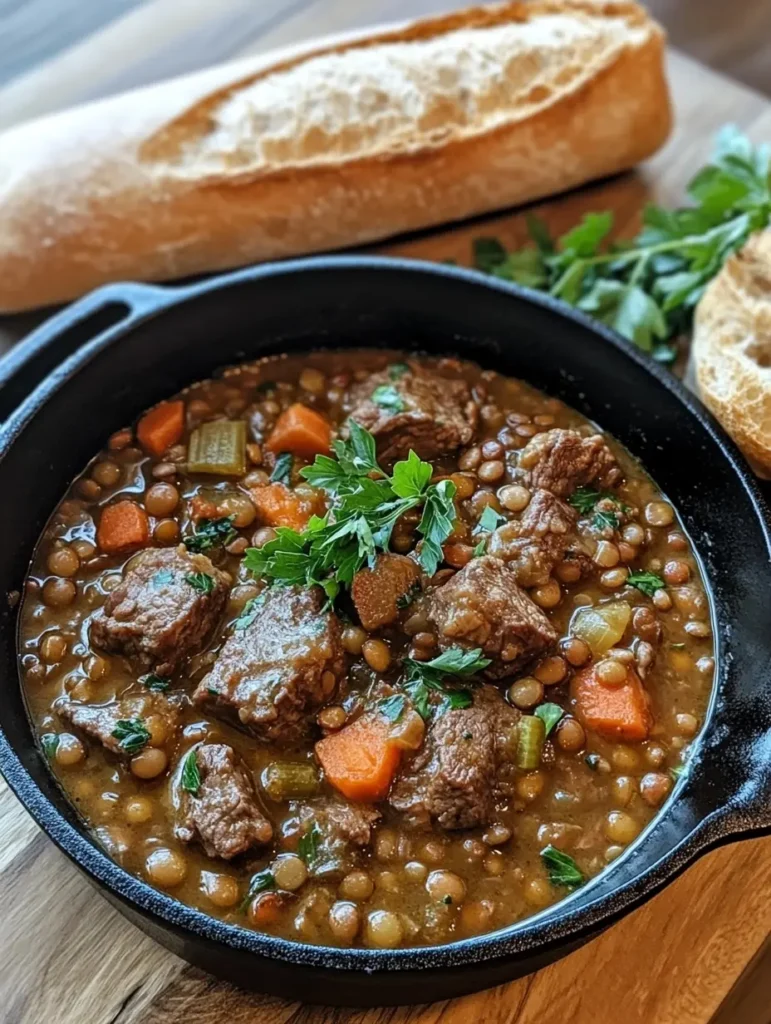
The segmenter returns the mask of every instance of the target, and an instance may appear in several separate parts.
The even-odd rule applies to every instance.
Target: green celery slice
[[[201,424],[192,434],[189,442],[187,468],[189,472],[240,476],[246,472],[246,423],[242,420],[233,421],[219,420]]]

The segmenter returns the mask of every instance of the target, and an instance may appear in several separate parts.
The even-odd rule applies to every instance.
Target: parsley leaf
[[[550,844],[541,851],[540,856],[547,871],[550,883],[555,886],[564,886],[572,889],[584,883],[584,877],[573,858],[559,850]]]
[[[739,250],[752,232],[766,228],[771,221],[771,146],[754,146],[736,127],[728,126],[718,134],[710,163],[696,174],[686,190],[693,205],[670,209],[651,205],[645,211],[642,230],[631,242],[609,244],[614,219],[609,212],[588,213],[578,225],[554,242],[541,222],[529,217],[528,226],[534,245],[510,252],[497,239],[479,238],[474,241],[473,262],[478,269],[495,276],[547,292],[582,309],[612,327],[661,362],[672,362],[676,355],[676,338],[689,327],[695,308],[709,281],[716,275],[728,257]]]
[[[195,553],[203,553],[214,547],[225,546],[233,541],[237,535],[237,531],[233,528],[234,515],[213,519],[203,518],[198,521],[193,535],[184,539],[184,544],[189,551]]]
[[[298,843],[297,850],[298,856],[310,867],[318,856],[319,845],[323,837],[321,830],[316,822],[313,822],[301,837]]]
[[[201,572],[186,574],[184,578],[187,583],[202,594],[207,595],[211,594],[214,588],[214,580],[212,576]]]
[[[443,559],[442,545],[452,531],[456,517],[454,502],[456,487],[452,481],[445,479],[427,490],[423,513],[417,531],[423,535],[423,541],[418,556],[418,561],[429,575],[433,575]]]
[[[234,623],[234,630],[239,632],[244,630],[251,626],[258,616],[259,612],[265,601],[265,594],[259,594],[247,601],[242,610],[239,616]]]
[[[371,396],[371,400],[380,407],[392,413],[399,413],[403,411],[405,407],[403,398],[393,386],[384,384],[375,388]]]
[[[390,379],[394,381],[398,380],[405,374],[409,372],[409,366],[405,363],[393,363],[388,368],[388,374]]]
[[[154,589],[159,589],[168,584],[173,582],[174,578],[174,574],[172,570],[164,569],[155,573],[151,579],[151,583]]]
[[[653,597],[657,590],[664,589],[665,585],[664,579],[655,573],[647,571],[634,572],[629,574],[626,582],[648,596]]]
[[[170,688],[170,682],[169,680],[154,673],[149,673],[139,678],[139,680],[145,688],[153,692],[167,692]]]
[[[197,795],[201,785],[201,776],[197,761],[197,754],[194,748],[186,756],[183,762],[180,783],[182,788],[193,795]]]
[[[290,483],[293,464],[293,455],[289,452],[281,452],[276,459],[275,464],[270,476],[270,481],[286,484]]]
[[[397,722],[401,717],[405,709],[405,699],[403,695],[399,694],[395,694],[379,701],[376,708],[391,722]]]
[[[42,735],[40,739],[41,745],[46,756],[49,760],[53,760],[56,754],[60,740],[59,734],[53,733],[47,733]]]
[[[620,521],[619,517],[616,513],[604,510],[598,510],[595,514],[592,520],[592,524],[598,529],[609,528],[617,531],[620,525]]]
[[[429,718],[431,713],[430,692],[434,691],[442,694],[443,698],[438,708],[439,713],[448,710],[456,710],[468,707],[472,704],[472,696],[468,690],[448,689],[445,685],[446,676],[466,677],[474,675],[490,664],[490,659],[482,657],[482,648],[470,650],[454,647],[447,650],[430,661],[423,662],[408,658],[402,662],[406,672],[406,680],[404,688],[419,714],[425,719]]]
[[[580,514],[585,515],[593,511],[596,504],[602,497],[602,492],[583,486],[578,488],[569,496],[568,500],[571,506],[575,508]]]
[[[496,512],[490,505],[486,505],[473,531],[476,534],[482,531],[493,532],[500,525],[506,521],[506,517],[501,514]]]
[[[422,497],[430,482],[433,470],[431,464],[422,461],[414,451],[410,450],[407,459],[396,463],[394,467],[391,483],[391,488],[398,497],[405,498]]]
[[[540,705],[535,709],[534,714],[543,721],[545,728],[545,736],[548,736],[564,715],[563,709],[555,703],[545,703]]]
[[[277,889],[277,885],[274,877],[271,871],[267,868],[262,871],[255,874],[251,878],[248,890],[240,906],[240,910],[244,912],[253,899],[258,895],[264,892]]]
[[[605,528],[616,530],[620,527],[619,513],[629,508],[611,492],[605,491],[598,491],[588,487],[579,487],[568,498],[569,503],[582,515],[587,515],[594,511],[592,525],[597,529],[601,530]],[[604,502],[604,507],[600,509],[595,508],[599,502]],[[612,504],[611,509],[606,506]]]
[[[117,720],[111,736],[119,741],[119,746],[125,753],[133,755],[143,749],[152,736],[141,719]]]

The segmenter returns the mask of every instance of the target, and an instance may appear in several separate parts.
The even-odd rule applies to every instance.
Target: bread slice
[[[255,261],[351,246],[543,197],[628,168],[657,150],[669,133],[672,115],[663,66],[664,34],[643,8],[628,0],[513,0],[285,54],[252,58],[75,109],[15,128],[0,137],[0,310],[9,311],[67,299],[106,281],[130,277],[159,280],[236,266]]]
[[[708,287],[697,308],[692,352],[697,382],[702,398],[745,453],[757,472],[771,478],[771,229],[753,236],[739,253],[731,258]]]

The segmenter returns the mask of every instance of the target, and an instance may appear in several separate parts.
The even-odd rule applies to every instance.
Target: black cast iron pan
[[[318,347],[385,346],[457,353],[555,394],[600,424],[636,455],[680,511],[701,558],[712,591],[718,676],[707,725],[672,797],[650,827],[607,871],[563,902],[509,929],[439,947],[387,951],[329,949],[288,942],[218,922],[124,873],[95,843],[58,787],[34,744],[17,677],[15,610],[6,604],[0,620],[0,664],[5,688],[0,710],[0,768],[19,798],[50,837],[130,919],[180,956],[242,986],[305,1001],[355,1005],[385,1005],[447,998],[526,974],[568,953],[663,887],[702,853],[726,841],[771,832],[771,540],[763,498],[737,450],[705,410],[676,380],[608,330],[552,300],[465,270],[430,264],[343,256],[252,268],[178,289],[116,284],[96,292],[44,324],[0,366],[0,507],[3,525],[0,555],[0,593],[19,590],[37,537],[67,486],[113,431],[131,422],[144,408],[228,364],[267,353]]]

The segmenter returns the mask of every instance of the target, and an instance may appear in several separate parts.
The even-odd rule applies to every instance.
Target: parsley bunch
[[[431,576],[443,559],[442,544],[452,531],[456,515],[454,503],[455,486],[449,479],[431,485],[432,466],[410,451],[408,458],[396,463],[390,478],[376,462],[375,437],[351,419],[349,441],[333,441],[334,456],[317,456],[313,465],[302,470],[301,475],[308,483],[326,491],[331,499],[331,508],[324,517],[312,516],[303,532],[278,527],[276,538],[260,548],[247,549],[243,563],[254,575],[282,584],[321,585],[331,601],[365,564],[372,566],[378,553],[388,551],[392,530],[397,520],[408,511],[422,506],[422,515],[417,528],[423,538],[418,561]]]
[[[686,190],[694,205],[672,210],[650,204],[644,212],[642,231],[631,242],[607,244],[614,220],[610,212],[588,213],[580,224],[554,242],[542,221],[528,217],[528,227],[535,246],[508,253],[497,239],[479,238],[474,245],[474,266],[501,278],[546,292],[581,309],[610,326],[664,363],[676,358],[676,337],[688,329],[696,306],[707,285],[729,257],[743,246],[751,233],[766,227],[771,220],[771,146],[754,146],[735,126],[727,126],[718,135],[712,161],[695,176]]]

